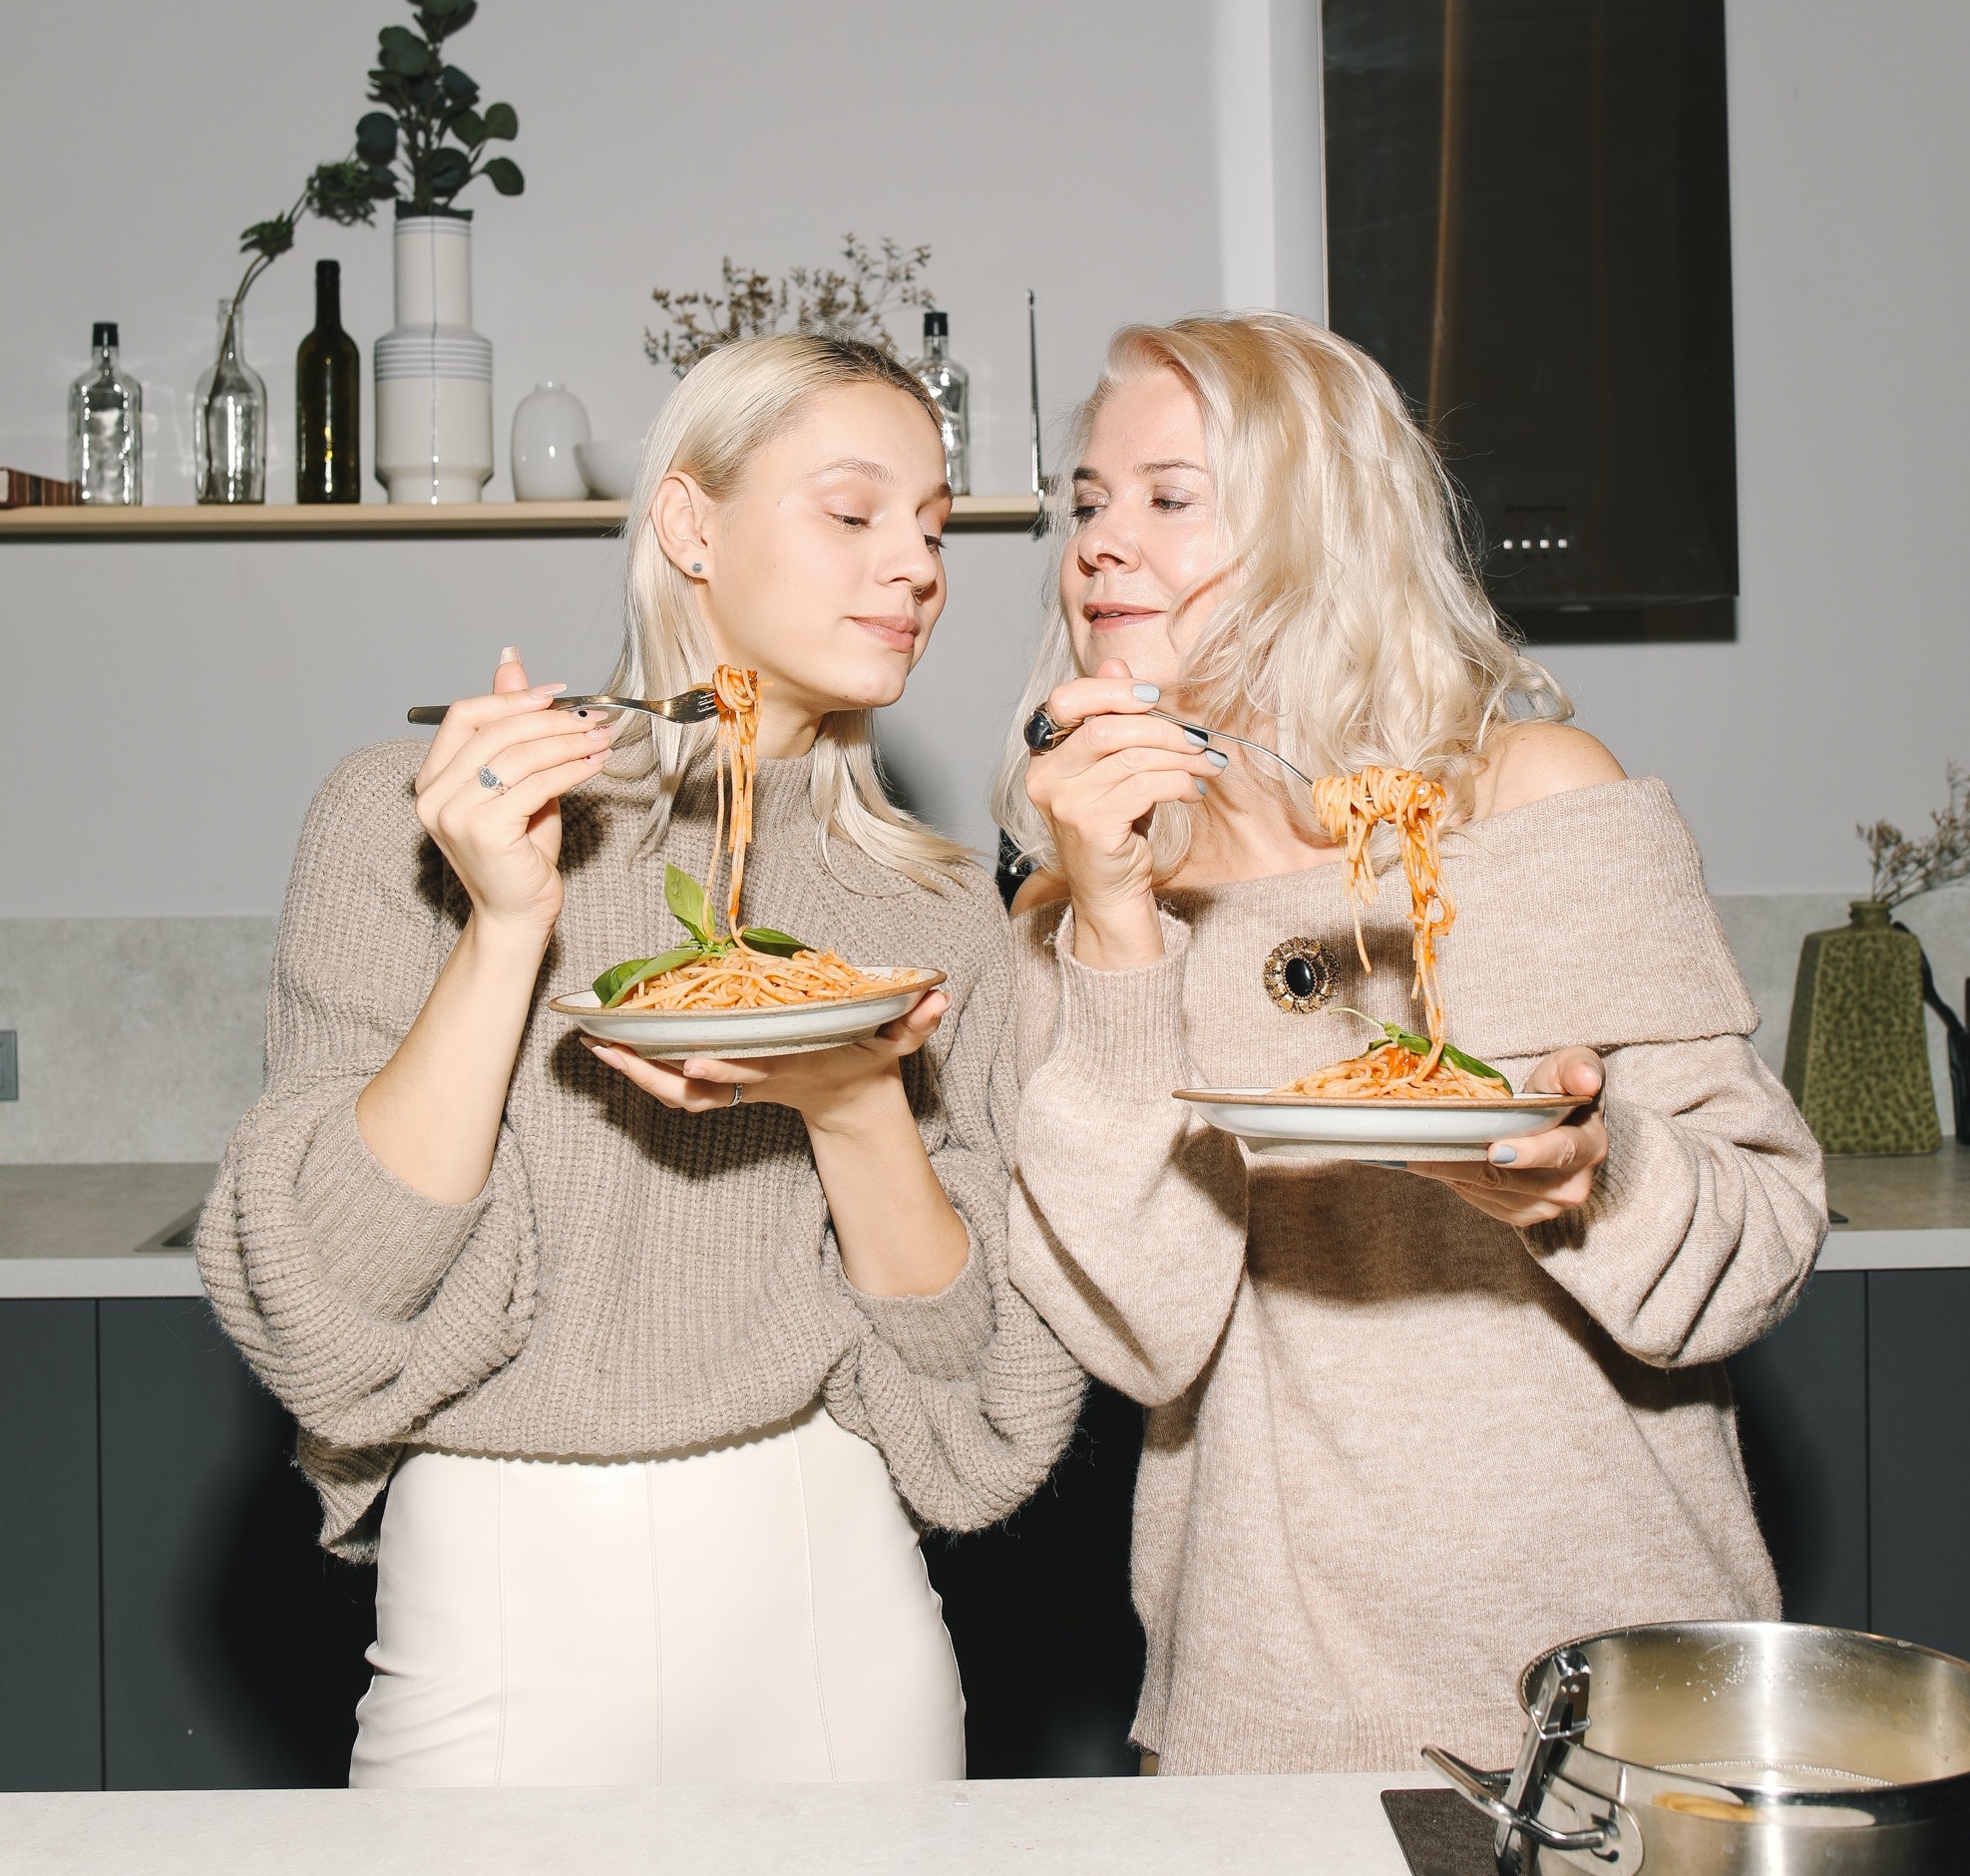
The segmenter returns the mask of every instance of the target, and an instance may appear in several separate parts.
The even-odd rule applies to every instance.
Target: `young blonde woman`
[[[1124,329],[1078,425],[1054,623],[1023,703],[1072,733],[1040,755],[1013,741],[996,798],[1002,822],[1039,865],[1015,904],[1023,1085],[1011,1274],[1085,1366],[1150,1409],[1135,1511],[1134,1590],[1150,1647],[1135,1735],[1168,1772],[1413,1768],[1425,1740],[1500,1765],[1517,1749],[1519,1667],[1570,1636],[1653,1619],[1776,1616],[1778,1596],[1746,1490],[1723,1360],[1781,1316],[1806,1278],[1826,1222],[1818,1152],[1746,1038],[1758,1021],[1704,889],[1698,853],[1661,782],[1627,780],[1608,750],[1573,728],[1554,682],[1503,635],[1461,553],[1444,476],[1381,369],[1333,333],[1279,314]],[[1364,1048],[1370,1034],[1342,1003],[1413,1026],[1405,892],[1385,887],[1367,921],[1372,975],[1358,965],[1340,856],[1312,819],[1307,793],[1263,757],[1200,743],[1150,708],[1268,742],[1313,776],[1388,764],[1440,779],[1457,807],[1442,866],[1458,920],[1440,954],[1452,1038],[1529,1087],[1605,1097],[1573,1122],[1470,1163],[1379,1165],[1256,1160],[1169,1096],[1184,1086],[1275,1086]],[[1320,1008],[1289,1009],[1267,992],[1267,956],[1291,938],[1324,943],[1336,982]]]
[[[950,508],[936,414],[908,374],[869,347],[791,335],[732,345],[697,366],[670,397],[647,442],[627,549],[627,638],[611,691],[670,695],[731,662],[766,681],[744,914],[864,961],[935,963],[949,981],[871,1041],[817,1054],[666,1066],[585,1042],[544,1001],[675,937],[662,892],[666,859],[705,879],[714,866],[711,732],[634,722],[621,735],[558,708],[509,652],[489,694],[457,702],[432,741],[361,750],[331,776],[307,817],[284,912],[270,991],[267,1090],[236,1131],[199,1233],[200,1267],[222,1321],[302,1426],[298,1458],[322,1495],[326,1546],[379,1561],[378,1633],[351,1773],[357,1785],[928,1778],[963,1775],[963,1699],[916,1522],[966,1529],[1001,1518],[1042,1480],[1074,1420],[1080,1373],[1006,1281],[1010,969],[1006,929],[989,881],[956,849],[887,804],[875,768],[868,712],[899,697],[947,596],[938,539]]]

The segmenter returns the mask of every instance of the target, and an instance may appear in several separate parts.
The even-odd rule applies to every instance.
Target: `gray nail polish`
[[[1190,726],[1184,726],[1184,733],[1187,739],[1194,747],[1202,749],[1208,746],[1209,738],[1206,732]]]
[[[1491,1159],[1493,1164],[1509,1164],[1515,1162],[1517,1157],[1516,1149],[1508,1144],[1497,1144],[1492,1148]]]
[[[1208,795],[1208,784],[1201,778],[1196,780],[1196,786],[1200,796]]]
[[[1206,759],[1221,771],[1228,767],[1229,757],[1226,753],[1215,749],[1209,749],[1205,751]]]
[[[1139,700],[1147,704],[1153,704],[1159,701],[1161,695],[1159,686],[1148,683],[1137,683],[1132,686],[1132,694]]]

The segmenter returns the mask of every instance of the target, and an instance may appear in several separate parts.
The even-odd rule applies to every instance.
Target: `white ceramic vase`
[[[404,216],[395,223],[395,327],[375,345],[376,475],[393,503],[477,503],[493,471],[492,346],[471,324],[471,220],[463,214]]]
[[[591,442],[591,423],[583,403],[566,386],[550,380],[538,385],[516,408],[511,433],[510,466],[516,500],[524,502],[581,501],[590,493],[577,457],[578,448]]]

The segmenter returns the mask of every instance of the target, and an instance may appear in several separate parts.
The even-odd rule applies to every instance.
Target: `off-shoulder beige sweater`
[[[1076,962],[1060,906],[1015,920],[1024,1086],[1011,1252],[1013,1278],[1088,1368],[1150,1408],[1135,1511],[1134,1588],[1150,1651],[1134,1735],[1173,1772],[1414,1768],[1425,1741],[1492,1765],[1510,1763],[1522,1726],[1513,1691],[1521,1665],[1568,1638],[1632,1622],[1777,1615],[1778,1595],[1748,1495],[1723,1359],[1773,1326],[1805,1282],[1826,1224],[1820,1155],[1793,1107],[1745,1039],[1758,1021],[1705,890],[1697,851],[1661,782],[1631,780],[1558,795],[1445,839],[1444,876],[1459,916],[1442,949],[1442,982],[1454,1039],[1513,1075],[1566,1043],[1605,1050],[1610,1155],[1584,1211],[1524,1233],[1489,1220],[1441,1186],[1389,1168],[1254,1157],[1169,1096],[1178,1087],[1275,1084],[1366,1046],[1364,1026],[1333,1011],[1292,1015],[1270,1002],[1260,976],[1269,949],[1291,936],[1325,938],[1341,969],[1337,1001],[1388,1018],[1409,1015],[1406,896],[1395,873],[1369,919],[1372,976],[1357,964],[1341,866],[1162,897],[1167,956],[1146,968],[1103,973]]]
[[[705,878],[712,840],[708,765],[691,771],[663,839],[645,838],[653,785],[598,779],[564,804],[565,904],[520,1048],[488,1186],[468,1205],[439,1205],[400,1182],[371,1155],[355,1127],[354,1100],[408,1030],[460,931],[469,902],[416,821],[411,786],[423,747],[403,742],[360,751],[334,771],[308,814],[287,893],[268,997],[265,1093],[233,1134],[197,1238],[203,1280],[223,1324],[300,1425],[299,1460],[323,1498],[323,1543],[349,1557],[373,1548],[381,1492],[408,1445],[465,1453],[599,1459],[672,1453],[775,1424],[823,1397],[835,1419],[882,1450],[900,1493],[926,1523],[964,1529],[1001,1518],[1040,1483],[1073,1425],[1081,1372],[1006,1279],[1006,1151],[1013,1115],[1010,954],[1006,926],[988,878],[975,870],[941,894],[912,885],[838,840],[820,855],[806,760],[761,764],[744,913],[865,962],[934,964],[948,972],[951,1009],[932,1043],[904,1066],[913,1107],[938,1176],[971,1235],[967,1266],[940,1296],[872,1299],[846,1281],[802,1119],[774,1104],[694,1116],[665,1108],[591,1057],[546,997],[584,987],[605,965],[667,946],[679,933],[662,900],[665,858]]]

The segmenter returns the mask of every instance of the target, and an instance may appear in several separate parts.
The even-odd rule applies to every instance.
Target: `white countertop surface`
[[[199,1206],[216,1169],[211,1164],[0,1164],[0,1298],[200,1297],[203,1293],[191,1252],[158,1250],[157,1243]],[[1825,1272],[1970,1268],[1970,1149],[1946,1140],[1939,1152],[1929,1156],[1838,1158],[1828,1162],[1829,1203],[1846,1219],[1831,1230],[1817,1266]]]
[[[1379,1802],[1383,1788],[1435,1782],[1422,1773],[1218,1778],[1112,1778],[908,1785],[677,1786],[519,1790],[149,1792],[0,1795],[0,1872],[21,1876],[1405,1876],[1406,1865]]]

